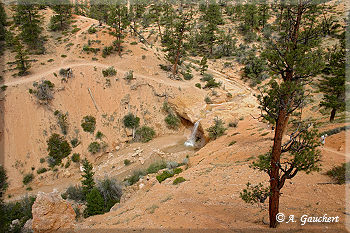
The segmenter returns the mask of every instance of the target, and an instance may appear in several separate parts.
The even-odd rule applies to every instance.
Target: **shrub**
[[[214,120],[215,124],[207,129],[207,130],[209,133],[209,137],[214,140],[221,136],[225,133],[226,129],[224,126],[223,121],[221,119],[215,118]]]
[[[34,179],[34,175],[32,174],[26,174],[23,179],[23,184],[26,185],[28,184]]]
[[[97,142],[92,142],[88,147],[89,152],[93,154],[95,154],[101,151],[101,145]]]
[[[159,65],[162,70],[169,72],[167,71],[171,71],[171,66],[160,64]]]
[[[241,199],[245,201],[247,203],[253,204],[256,203],[264,203],[267,198],[269,195],[269,187],[263,188],[263,186],[260,182],[259,184],[254,186],[252,185],[248,182],[247,184],[247,188],[243,190],[240,194]]]
[[[100,131],[97,132],[95,137],[97,138],[95,139],[100,139],[105,135]]]
[[[59,70],[59,74],[62,76],[66,77],[68,73],[68,70],[70,69],[66,69],[62,68]]]
[[[94,215],[103,214],[104,212],[104,200],[102,196],[97,188],[93,188],[89,194],[87,194],[86,199],[87,203],[87,207],[84,212],[84,217],[92,216]]]
[[[89,54],[91,52],[93,52],[95,55],[99,50],[100,52],[100,48],[93,48],[88,46],[90,45],[84,45],[83,47],[83,51],[87,52]]]
[[[112,54],[113,48],[113,46],[107,46],[103,48],[102,53],[102,57],[105,58],[109,55]]]
[[[41,174],[46,172],[47,170],[47,168],[40,168],[37,170],[37,174]]]
[[[173,170],[173,174],[178,174],[182,172],[183,171],[182,168],[176,168]]]
[[[118,202],[119,202],[122,195],[122,188],[117,182],[115,179],[110,179],[106,178],[100,181],[97,181],[97,188],[102,195],[104,200],[105,205],[104,206],[104,211],[107,212],[109,211],[111,207],[112,207]]]
[[[213,88],[221,86],[221,82],[215,82],[215,79],[210,79],[212,80],[207,81],[206,86],[205,84],[204,88]]]
[[[95,130],[96,125],[96,121],[95,117],[91,116],[85,116],[82,121],[81,126],[85,132],[88,132],[93,133]]]
[[[172,111],[171,107],[170,107],[168,102],[166,101],[163,102],[162,110],[166,113],[171,114],[172,112]]]
[[[343,163],[342,165],[334,167],[326,173],[329,176],[334,180],[335,180],[337,184],[345,184],[348,180],[349,182],[350,176],[350,162],[348,163]]]
[[[137,45],[138,43],[134,41],[129,44],[133,45]]]
[[[172,169],[177,167],[180,165],[176,162],[174,161],[170,161],[166,163],[166,167],[169,169]]]
[[[133,128],[137,128],[139,126],[140,118],[135,116],[131,113],[130,113],[125,116],[124,115],[123,122],[125,127],[133,129]]]
[[[206,82],[214,79],[213,76],[213,75],[206,73],[204,73],[203,76],[203,78],[199,79],[203,82]]]
[[[104,70],[102,70],[102,73],[104,77],[114,76],[118,73],[117,72],[113,66],[111,67],[110,67]]]
[[[129,83],[131,82],[131,80],[135,79],[133,76],[133,70],[129,70],[125,75],[124,79]]]
[[[88,28],[88,33],[91,34],[93,34],[97,32],[96,28],[92,26],[90,26],[89,30]]]
[[[1,85],[1,90],[4,91],[6,90],[8,86],[4,85],[2,87]]]
[[[235,144],[237,142],[234,140],[230,142],[228,146],[231,146]]]
[[[172,177],[173,175],[171,172],[167,171],[163,171],[163,173],[157,176],[156,177],[156,178],[158,181],[160,183],[167,179],[168,178]]]
[[[164,169],[168,166],[167,165],[164,161],[160,161],[158,162],[157,162],[150,164],[146,171],[147,171],[147,174],[151,174],[156,173],[160,170]]]
[[[3,166],[1,164],[0,167],[0,204],[1,204],[3,196],[8,187],[7,177],[6,172]],[[0,207],[1,209],[1,205]]]
[[[57,120],[57,122],[61,129],[61,132],[65,135],[67,134],[68,130],[68,123],[67,116],[68,118],[68,113],[63,114],[62,112],[58,111],[55,112],[55,113]]]
[[[40,158],[40,163],[44,163],[45,162],[45,158]]]
[[[75,138],[70,141],[73,148],[77,147],[80,143],[78,139],[76,138]]]
[[[195,86],[196,87],[200,89],[202,88],[200,83],[196,83]]]
[[[212,101],[209,96],[206,96],[204,100],[207,104],[212,104]]]
[[[144,143],[148,142],[153,139],[156,133],[155,132],[153,129],[153,128],[146,126],[142,126],[141,128],[136,130],[136,132],[135,137],[137,141],[140,141]]]
[[[70,166],[71,162],[69,159],[68,160],[65,165],[65,168],[68,168]]]
[[[190,73],[186,73],[188,72],[184,73],[183,72],[183,76],[185,80],[191,80],[193,77],[194,76]]]
[[[49,152],[49,157],[53,158],[54,160],[54,165],[60,164],[62,159],[66,157],[70,154],[72,149],[71,148],[68,142],[62,137],[57,134],[52,134],[48,141],[47,142],[48,147],[47,149]]]
[[[80,154],[78,153],[74,153],[71,158],[72,161],[76,163],[80,162]]]
[[[173,185],[176,185],[185,181],[186,181],[186,179],[182,177],[178,177],[173,181]]]
[[[266,61],[254,55],[250,55],[252,56],[249,56],[245,63],[244,72],[244,73],[243,77],[247,80],[249,81],[251,86],[255,86],[260,83],[267,78],[268,78],[267,71],[267,65]]]
[[[124,165],[127,166],[131,164],[131,161],[127,159],[124,160]]]
[[[236,128],[238,125],[238,121],[233,121],[235,122],[231,122],[227,125],[230,127]]]
[[[172,114],[168,114],[168,116],[164,119],[168,127],[172,129],[177,129],[179,127],[180,121],[180,120],[176,115]]]
[[[142,55],[142,60],[145,60],[146,58],[146,56],[144,55]]]
[[[53,99],[53,95],[52,91],[54,87],[54,84],[47,80],[43,81],[39,84],[33,84],[34,88],[35,86],[36,88],[37,89],[31,92],[41,101],[49,102],[49,101]]]
[[[132,185],[139,181],[139,179],[147,174],[145,171],[137,170],[133,172],[133,175],[126,179],[124,180],[127,181],[127,185]]]
[[[62,195],[63,198],[66,199],[75,200],[73,201],[81,202],[85,201],[85,196],[82,187],[79,185],[75,185],[77,186],[69,186],[65,192]]]

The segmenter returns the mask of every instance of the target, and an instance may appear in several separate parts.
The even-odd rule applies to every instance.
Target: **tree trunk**
[[[162,42],[162,34],[159,21],[158,19],[157,22],[160,38]]]
[[[272,149],[271,167],[270,180],[270,190],[271,194],[269,198],[269,212],[270,224],[270,228],[276,228],[277,226],[276,216],[279,211],[279,202],[280,190],[278,186],[279,184],[279,168],[278,164],[280,163],[281,147],[282,143],[283,133],[287,116],[286,109],[281,109],[278,115],[275,132],[273,148]]]
[[[334,107],[331,112],[330,118],[330,122],[333,122],[334,118],[335,118],[336,110]]]

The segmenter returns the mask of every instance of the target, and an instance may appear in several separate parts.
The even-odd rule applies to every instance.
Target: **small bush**
[[[54,159],[50,162],[53,162],[53,165],[57,165],[60,164],[62,159],[66,157],[70,154],[72,149],[71,148],[68,142],[62,137],[57,134],[52,134],[47,142],[48,147],[47,149],[49,152],[49,157]]]
[[[168,178],[172,177],[173,175],[171,172],[167,171],[163,171],[163,173],[157,176],[156,177],[156,178],[158,181],[160,183],[167,179]]]
[[[177,168],[179,165],[177,162],[173,161],[170,161],[166,163],[166,167],[169,169]]]
[[[26,185],[30,183],[34,178],[34,175],[32,174],[26,174],[23,179],[24,180],[22,180],[24,185]]]
[[[129,44],[133,45],[137,45],[138,43],[134,41]]]
[[[264,188],[262,184],[260,182],[259,184],[254,186],[252,185],[248,182],[247,184],[247,188],[243,190],[240,194],[241,199],[247,203],[253,204],[256,203],[264,203],[267,198],[269,195],[269,187]]]
[[[140,118],[135,116],[131,113],[130,113],[126,115],[125,115],[123,119],[124,126],[127,128],[133,129],[138,127],[139,126]]]
[[[47,168],[40,168],[37,170],[37,174],[41,174],[46,172],[47,170]]]
[[[41,101],[48,102],[54,98],[53,96],[53,92],[54,84],[47,80],[43,81],[39,84],[33,84],[34,87],[36,87],[36,90],[32,90],[32,93]]]
[[[2,87],[1,85],[1,90],[4,91],[6,90],[8,86],[4,85]]]
[[[235,122],[231,122],[227,125],[230,127],[236,128],[238,125],[238,121],[233,121]]]
[[[203,78],[199,79],[203,82],[207,82],[214,79],[213,76],[213,75],[206,73],[204,73],[203,76]]]
[[[159,161],[161,162],[157,162],[150,164],[151,165],[147,168],[146,172],[147,170],[147,174],[152,174],[156,173],[160,170],[164,169],[168,166],[167,165],[164,161]]]
[[[102,70],[102,73],[105,78],[106,77],[114,76],[118,73],[117,72],[113,66],[108,68],[104,70]]]
[[[231,146],[235,144],[237,142],[234,140],[230,142],[228,146]]]
[[[173,170],[173,174],[178,174],[182,172],[183,171],[182,168],[176,168]]]
[[[40,163],[44,163],[45,162],[45,158],[40,158]]]
[[[125,159],[124,161],[124,165],[127,166],[131,164],[131,161],[129,159]]]
[[[334,167],[326,173],[329,176],[338,184],[345,184],[348,180],[349,182],[350,176],[350,162],[348,163],[343,163],[342,165]]]
[[[209,96],[206,96],[204,100],[207,104],[212,104],[212,101]]]
[[[193,77],[194,76],[190,73],[184,73],[183,76],[185,80],[191,80]]]
[[[112,54],[113,48],[113,46],[107,46],[103,48],[102,53],[102,57],[105,58],[109,55]]]
[[[80,162],[80,154],[78,153],[74,153],[71,158],[72,161],[76,163]]]
[[[90,34],[93,34],[97,32],[97,31],[95,27],[91,26],[88,30],[89,35]]]
[[[142,60],[145,60],[146,58],[146,56],[144,55],[142,55]]]
[[[59,74],[62,76],[66,77],[68,73],[68,69],[61,68],[59,71]]]
[[[118,184],[116,180],[114,179],[105,178],[105,179],[97,181],[97,188],[101,194],[104,200],[105,205],[104,206],[104,211],[107,212],[111,209],[110,208],[118,202],[119,202],[122,195],[122,187]]]
[[[153,139],[156,133],[155,132],[153,129],[153,128],[146,126],[142,126],[141,128],[136,130],[135,137],[136,140],[144,143],[148,142]]]
[[[137,170],[138,171],[134,171],[132,176],[128,177],[130,178],[124,179],[127,181],[127,185],[132,185],[139,181],[139,179],[147,174],[145,171]]]
[[[212,80],[207,81],[206,86],[205,84],[204,88],[213,88],[221,86],[221,83],[219,82],[215,82],[215,79],[210,79]]]
[[[96,121],[95,117],[91,116],[85,116],[82,121],[81,126],[85,132],[93,133],[95,130],[96,125]]]
[[[68,199],[73,200],[79,202],[84,202],[85,200],[85,196],[82,187],[79,185],[75,185],[77,186],[69,186],[67,190],[62,194],[62,196],[64,199]]]
[[[59,111],[56,111],[55,113],[57,120],[57,122],[61,129],[61,132],[65,135],[67,134],[68,130],[68,113],[65,113],[65,114]]]
[[[70,166],[71,162],[69,159],[68,160],[65,165],[66,170],[69,166]]]
[[[78,139],[76,138],[75,138],[70,141],[73,148],[77,147],[80,143]]]
[[[185,181],[186,181],[186,179],[182,177],[178,177],[173,181],[173,185],[176,185]]]
[[[129,83],[131,82],[131,80],[135,79],[133,76],[133,70],[129,70],[125,75],[124,79]]]
[[[162,70],[169,72],[170,70],[171,72],[171,66],[160,64],[159,65]]]
[[[171,114],[172,112],[172,111],[171,107],[170,107],[168,102],[166,101],[163,102],[162,110],[166,113]]]
[[[172,114],[168,114],[168,116],[164,119],[168,127],[172,129],[177,129],[179,127],[180,121],[180,120],[176,115]]]
[[[200,89],[202,88],[200,83],[196,83],[195,86],[196,87]]]
[[[97,138],[95,139],[103,139],[101,138],[105,135],[100,131],[97,132],[95,137]]]
[[[226,129],[222,120],[217,118],[215,119],[214,120],[215,124],[207,129],[207,130],[209,133],[209,137],[214,140],[221,136],[225,133]]]
[[[95,154],[101,151],[101,147],[100,143],[96,142],[92,142],[88,147],[88,151],[93,154]]]

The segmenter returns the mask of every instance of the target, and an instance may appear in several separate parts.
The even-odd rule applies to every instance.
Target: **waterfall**
[[[196,136],[198,128],[200,121],[199,119],[194,125],[192,132],[189,139],[184,143],[184,145],[190,147],[194,147],[196,140]]]

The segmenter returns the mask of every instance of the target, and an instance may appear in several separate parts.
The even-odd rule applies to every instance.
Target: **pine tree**
[[[14,16],[13,16],[15,24],[19,27],[19,31],[20,31],[19,35],[22,41],[27,45],[30,50],[41,50],[38,52],[42,53],[44,50],[43,44],[43,40],[41,34],[43,29],[40,25],[42,24],[42,18],[39,12],[39,5],[23,0],[19,0],[14,8]]]
[[[190,23],[192,19],[193,12],[191,8],[188,12],[184,12],[180,10],[175,14],[174,12],[166,17],[168,17],[167,22],[167,28],[164,35],[163,40],[163,46],[165,46],[164,52],[167,52],[166,58],[172,65],[172,75],[174,79],[178,71],[178,65],[182,63],[183,59],[186,55],[186,51],[184,48],[185,40],[187,36],[187,32],[189,32],[191,27]],[[168,19],[172,17],[171,23]]]
[[[324,70],[323,71],[323,75],[318,87],[320,92],[324,94],[322,101],[320,102],[320,106],[327,109],[331,109],[330,121],[331,123],[334,119],[337,112],[345,110],[345,79],[345,64],[346,60],[345,55],[345,37],[342,41],[340,46],[335,46],[333,50],[329,53],[329,60]]]
[[[55,0],[51,2],[50,1],[50,6],[55,13],[56,14],[51,17],[50,25],[50,29],[54,31],[64,30],[65,29],[69,26],[71,17],[71,11],[73,6],[69,0]]]
[[[0,41],[6,40],[5,39],[6,31],[5,27],[7,23],[7,16],[4,8],[4,4],[0,1]]]
[[[125,1],[123,0],[118,0],[112,7],[110,16],[109,20],[109,24],[113,27],[115,31],[111,33],[112,35],[116,37],[116,39],[114,43],[118,52],[119,56],[121,56],[123,39],[125,38],[125,32],[124,32],[130,24],[130,22],[128,16],[128,10],[126,6],[125,5]]]
[[[257,161],[253,163],[254,168],[258,169],[267,173],[270,177],[269,200],[269,207],[270,227],[275,228],[277,224],[276,216],[279,211],[279,200],[281,192],[286,180],[295,177],[301,170],[307,173],[319,170],[320,153],[317,149],[320,143],[317,131],[311,127],[314,125],[310,123],[303,123],[301,118],[293,129],[294,132],[290,135],[290,140],[282,144],[282,139],[285,131],[288,126],[288,120],[291,114],[298,110],[301,110],[306,103],[306,99],[305,86],[319,73],[323,66],[321,53],[319,49],[322,33],[316,18],[320,16],[318,1],[299,1],[294,4],[280,1],[275,9],[275,13],[280,16],[275,22],[273,28],[278,36],[272,38],[266,37],[265,49],[261,56],[268,61],[268,66],[270,71],[278,80],[272,79],[266,87],[260,89],[261,93],[258,97],[263,118],[271,123],[275,124],[275,133],[273,145],[270,151],[264,155],[260,155]]]
[[[14,37],[9,31],[9,35],[7,39],[8,41],[8,38],[12,38],[14,40],[11,42],[13,46],[12,51],[16,53],[15,57],[16,61],[7,63],[11,65],[16,65],[15,70],[18,70],[18,75],[21,76],[28,74],[28,71],[31,67],[30,63],[34,61],[35,60],[30,60],[28,55],[28,51],[22,44],[22,43],[18,37],[19,36]]]
[[[128,15],[130,23],[131,26],[132,24],[132,31],[134,31],[134,35],[136,35],[136,32],[138,28],[138,25],[144,14],[146,10],[146,4],[145,0],[131,0],[130,2],[130,6]]]
[[[92,190],[86,195],[87,207],[85,211],[85,217],[101,214],[105,213],[104,212],[105,205],[104,200],[101,194],[97,188],[92,188]]]
[[[161,5],[161,4],[157,3],[159,2],[152,4],[150,7],[150,14],[152,19],[156,22],[160,39],[163,40],[161,27],[162,9],[163,9]]]
[[[93,18],[98,20],[101,25],[103,23],[101,22],[107,23],[111,7],[109,3],[105,0],[90,0],[89,17]]]
[[[83,166],[83,170],[84,174],[82,174],[83,179],[82,181],[82,185],[83,191],[86,197],[90,192],[94,188],[95,184],[93,177],[94,176],[93,167],[91,163],[86,159],[85,158],[82,162]]]

